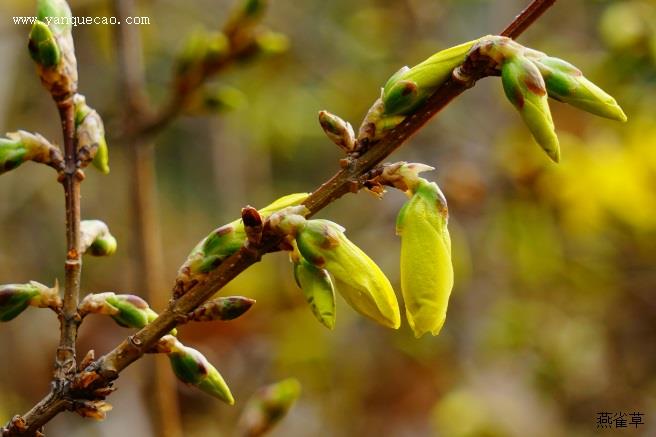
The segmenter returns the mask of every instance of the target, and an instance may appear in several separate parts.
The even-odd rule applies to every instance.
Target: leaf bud
[[[289,411],[300,396],[301,392],[301,386],[297,379],[290,378],[264,387],[257,391],[248,402],[245,407],[239,422],[239,428],[241,435],[252,437],[260,436],[265,434],[275,426]]]

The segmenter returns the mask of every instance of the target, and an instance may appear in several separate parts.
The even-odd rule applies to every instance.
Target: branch
[[[398,148],[436,114],[460,94],[475,84],[477,80],[490,75],[490,64],[488,59],[480,59],[474,54],[468,58],[458,71],[458,78],[453,77],[440,87],[413,115],[409,116],[377,143],[373,144],[360,157],[343,160],[343,168],[329,180],[311,194],[303,204],[310,210],[310,217],[348,192],[357,192],[367,179],[367,174]],[[169,306],[156,320],[126,340],[86,370],[98,372],[101,378],[96,383],[115,380],[123,369],[140,357],[190,312],[209,298],[238,275],[260,259],[264,254],[276,251],[281,241],[280,237],[271,234],[262,236],[262,243],[255,247],[251,245],[243,248],[223,261],[209,276],[205,282],[197,284],[178,300],[170,302]],[[535,0],[526,10],[514,19],[524,24],[517,25],[511,24],[505,32],[516,38],[556,1]]]
[[[120,372],[147,352],[162,337],[179,323],[186,320],[187,315],[242,272],[259,260],[264,254],[276,251],[281,240],[279,236],[265,232],[259,245],[244,247],[226,259],[210,273],[206,281],[196,285],[180,298],[170,302],[167,308],[157,319],[123,342],[113,350],[90,365],[78,375],[78,379],[68,386],[64,397],[50,394],[20,419],[21,428],[14,426],[15,418],[2,433],[3,436],[32,435],[55,415],[67,408],[67,403],[61,400],[82,397],[99,387],[105,387],[118,377]],[[490,60],[478,58],[474,52],[458,70],[456,75],[446,82],[412,115],[386,134],[379,142],[372,144],[359,157],[354,155],[342,161],[342,169],[309,196],[304,204],[313,215],[348,192],[356,192],[364,185],[370,172],[456,97],[469,88],[478,80],[490,74]],[[504,30],[503,35],[516,38],[553,4],[556,0],[535,0]]]
[[[79,297],[82,255],[80,251],[80,184],[84,177],[83,173],[77,168],[77,149],[74,118],[75,110],[72,98],[57,102],[62,125],[64,140],[64,154],[65,166],[61,180],[65,192],[67,249],[65,267],[65,284],[63,305],[60,317],[60,343],[56,353],[55,374],[55,380],[57,388],[61,389],[67,377],[74,374],[76,370],[76,355],[75,345],[79,323],[79,317],[77,311]]]

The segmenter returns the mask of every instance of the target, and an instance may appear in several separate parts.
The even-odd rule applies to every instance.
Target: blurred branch
[[[137,247],[137,255],[134,259],[138,279],[137,288],[145,294],[155,308],[164,307],[167,298],[162,296],[164,271],[164,262],[159,218],[157,212],[157,192],[155,167],[154,144],[146,138],[128,137],[124,145],[128,148],[132,186],[131,194],[133,207],[132,219],[134,230],[132,241]],[[119,79],[121,83],[122,96],[127,108],[123,122],[124,129],[130,131],[146,123],[149,104],[146,91],[142,44],[139,28],[135,26],[116,26],[116,48],[119,60]],[[169,371],[167,360],[156,356],[152,376],[148,376],[149,383],[157,387],[154,401],[151,407],[155,412],[154,425],[161,437],[179,437],[183,436],[175,376]],[[114,3],[116,16],[123,17],[136,16],[135,0],[116,0]]]
[[[166,309],[159,317],[135,334],[129,337],[113,350],[76,375],[76,379],[68,384],[64,393],[51,393],[24,416],[14,418],[1,435],[34,435],[40,427],[61,411],[70,407],[65,400],[96,399],[94,393],[107,387],[117,378],[122,370],[148,352],[160,339],[179,323],[186,320],[188,314],[202,304],[215,293],[267,253],[277,251],[282,238],[265,224],[260,244],[248,244],[226,259],[210,273],[205,281],[197,284],[179,299],[171,301]],[[378,141],[370,143],[360,156],[354,154],[343,160],[341,170],[309,196],[304,204],[309,210],[309,217],[348,192],[357,192],[368,181],[371,171],[456,97],[474,85],[476,81],[491,74],[491,60],[480,56],[475,50],[444,84],[416,111]],[[528,8],[513,21],[504,32],[504,36],[516,38],[556,1],[534,0]]]

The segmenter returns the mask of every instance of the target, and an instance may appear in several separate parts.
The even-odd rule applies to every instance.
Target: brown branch
[[[519,36],[538,19],[545,12],[552,6],[555,4],[556,0],[535,0],[530,3],[528,7],[521,12],[499,35],[515,39]]]
[[[154,144],[146,137],[131,137],[124,141],[130,155],[132,187],[131,194],[133,207],[132,221],[134,228],[132,240],[136,247],[135,268],[139,273],[136,287],[146,296],[154,308],[164,308],[168,299],[165,294],[164,273],[164,262],[160,224],[157,208],[157,192],[155,167]],[[119,73],[121,88],[127,111],[123,123],[126,130],[130,131],[146,123],[149,104],[146,89],[141,36],[138,26],[116,26],[116,46],[119,62]],[[154,361],[153,367],[148,373],[148,384],[156,387],[152,405],[153,423],[158,435],[165,437],[179,437],[183,435],[175,375],[171,372],[166,358],[158,355]],[[115,16],[122,17],[136,16],[135,0],[115,0]]]
[[[92,373],[94,381],[84,390],[106,386],[119,376],[120,372],[147,352],[164,335],[186,318],[187,314],[200,305],[242,272],[259,260],[264,254],[278,250],[280,237],[272,233],[264,233],[261,245],[245,247],[226,259],[210,274],[205,282],[198,284],[177,300],[170,302],[166,310],[153,322],[123,342],[110,352],[89,366],[80,376],[88,377]],[[376,143],[371,145],[361,156],[344,159],[342,169],[314,192],[304,203],[312,215],[348,192],[357,191],[365,182],[367,174],[399,147],[437,113],[478,80],[490,74],[489,61],[470,56],[458,70],[458,79],[452,78],[444,84],[414,113]],[[51,394],[21,418],[25,431],[20,431],[8,424],[9,429],[3,432],[2,436],[19,435],[31,435],[59,412],[67,408],[60,398]],[[534,0],[528,8],[513,21],[504,32],[505,36],[516,38],[556,1]],[[67,398],[83,397],[84,393],[77,393],[79,384],[68,385]]]
[[[66,379],[76,372],[76,354],[75,345],[79,323],[77,308],[79,299],[82,256],[80,249],[80,184],[84,176],[77,166],[77,148],[74,118],[75,110],[72,98],[62,101],[58,102],[58,107],[63,129],[65,166],[61,181],[64,187],[66,212],[66,231],[67,249],[65,267],[65,284],[63,304],[60,316],[60,343],[57,350],[55,368],[55,380],[57,389],[61,389]]]

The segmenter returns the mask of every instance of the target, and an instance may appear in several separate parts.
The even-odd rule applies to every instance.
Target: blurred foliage
[[[574,63],[592,80],[615,96],[630,118],[626,125],[603,120],[556,103],[551,107],[562,145],[561,165],[549,163],[491,78],[458,99],[390,159],[425,162],[438,168],[433,175],[449,199],[456,279],[447,321],[440,336],[415,340],[406,325],[399,332],[380,329],[339,302],[337,327],[331,333],[314,320],[293,280],[286,256],[272,255],[230,284],[225,292],[257,298],[256,307],[237,321],[183,327],[179,336],[219,366],[237,399],[235,409],[181,386],[186,435],[229,435],[247,399],[258,387],[293,375],[303,384],[303,396],[273,435],[510,436],[595,435],[599,411],[639,411],[645,414],[644,436],[656,434],[656,303],[656,119],[652,105],[656,98],[656,0],[570,0],[558,2],[520,41]],[[340,151],[327,141],[316,120],[318,110],[328,109],[356,126],[388,77],[402,65],[414,65],[437,50],[502,28],[527,1],[310,0],[302,2],[273,2],[267,22],[290,37],[290,53],[254,65],[238,66],[216,80],[216,86],[238,89],[247,103],[224,115],[182,119],[157,138],[160,203],[169,283],[192,246],[210,230],[238,217],[240,206],[265,204],[283,194],[311,190],[336,171]],[[82,92],[105,119],[112,156],[111,180],[90,173],[83,187],[83,216],[106,221],[119,241],[119,251],[113,258],[84,260],[83,290],[135,293],[130,234],[128,155],[115,137],[122,110],[116,87],[116,63],[110,26],[80,26],[75,29]],[[50,282],[62,273],[64,249],[62,194],[48,169],[26,165],[0,179],[0,283]],[[56,112],[37,80],[25,46],[28,27],[10,24],[10,16],[32,14],[31,1],[5,0],[0,5],[0,54],[5,60],[0,78],[0,132],[29,129],[59,142]],[[55,318],[47,312],[29,311],[0,329],[0,421],[26,408],[46,392],[56,337]],[[174,55],[193,26],[218,27],[229,9],[229,0],[140,1],[140,15],[150,16],[152,25],[140,27],[145,40],[149,90],[158,102],[166,97]],[[364,193],[343,198],[320,214],[347,227],[347,234],[383,268],[398,292],[399,241],[394,235],[394,218],[404,199],[394,192],[379,201]],[[90,424],[68,414],[57,418],[49,429],[52,436],[149,435],[148,398],[135,365],[120,379],[108,422]],[[90,318],[81,329],[80,350],[106,351],[126,335],[109,321]],[[111,15],[109,0],[70,0],[76,15]]]

